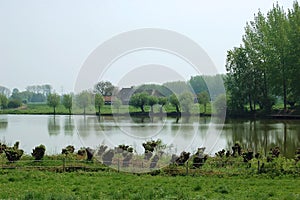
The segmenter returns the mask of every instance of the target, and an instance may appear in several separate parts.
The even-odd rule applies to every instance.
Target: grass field
[[[0,114],[53,114],[53,108],[50,107],[46,104],[29,104],[17,109],[8,109],[0,110]],[[114,108],[110,105],[104,105],[101,109],[102,114],[121,113],[121,114],[131,112],[141,112],[141,110],[132,106],[124,105],[121,106],[118,110]],[[192,109],[191,113],[193,114],[200,113],[198,112],[203,113],[204,109],[203,105],[195,104]],[[56,109],[56,114],[69,114],[69,112],[63,105],[59,105]],[[176,111],[175,107],[171,105],[166,105],[164,109],[165,109],[164,112],[168,112],[168,113]],[[71,110],[73,114],[83,114],[83,109],[81,108],[75,107]],[[96,109],[92,106],[91,106],[87,108],[86,109],[86,114],[94,114],[96,113]],[[209,103],[206,110],[206,114],[211,114],[211,107]],[[159,113],[159,106],[155,106],[154,111],[155,113]],[[148,112],[150,111],[150,106],[145,106],[145,111]]]
[[[300,191],[299,189],[300,179],[287,176],[272,179],[267,177],[244,177],[240,176],[234,177],[202,176],[163,176],[139,175],[111,172],[80,172],[60,173],[44,171],[0,170],[0,199],[148,199],[245,199],[300,199]]]

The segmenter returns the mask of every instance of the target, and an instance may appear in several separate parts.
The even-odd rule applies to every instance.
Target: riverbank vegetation
[[[5,154],[5,149],[10,148],[19,150],[18,146],[7,147],[3,144],[0,145],[2,151],[0,157],[1,168],[0,173],[0,199],[7,199],[125,199],[213,199],[217,198],[242,199],[299,199],[300,195],[299,189],[300,161],[300,148],[293,159],[288,159],[281,156],[280,151],[277,147],[271,149],[267,157],[243,148],[237,143],[229,150],[221,150],[213,157],[206,156],[201,148],[192,156],[187,152],[183,152],[174,159],[172,163],[160,168],[149,168],[144,174],[133,170],[132,164],[126,165],[132,173],[124,173],[124,159],[135,150],[130,146],[120,145],[113,150],[103,146],[99,148],[103,155],[119,152],[120,168],[113,167],[114,161],[106,166],[98,158],[88,155],[87,152],[98,154],[100,153],[87,148],[76,149],[71,145],[62,149],[62,153],[57,155],[44,155],[46,146],[40,145],[33,149],[32,155],[21,155],[20,160],[8,161]],[[150,152],[154,153],[159,149],[164,147],[161,141],[157,140],[144,142],[145,156]]]
[[[243,41],[241,45],[228,51],[226,65],[227,75],[225,79],[227,90],[228,105],[230,113],[242,113],[248,110],[251,112],[261,111],[269,114],[276,104],[282,104],[283,114],[288,114],[295,111],[296,105],[300,100],[300,90],[298,78],[300,74],[300,50],[299,46],[300,34],[299,30],[300,26],[300,8],[298,2],[295,1],[292,9],[286,10],[276,3],[271,10],[265,14],[259,12],[255,15],[254,20],[247,23],[245,28],[245,32],[243,36]]]

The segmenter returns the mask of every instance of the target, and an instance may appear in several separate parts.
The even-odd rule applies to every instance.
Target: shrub
[[[193,161],[193,165],[195,168],[199,168],[204,165],[204,164],[208,158],[208,156],[209,155],[205,154],[204,153],[205,148],[198,148],[198,149],[195,155],[194,156]]]
[[[84,148],[80,148],[77,153],[77,155],[82,156],[84,156],[86,153],[86,149]]]
[[[35,159],[36,160],[41,160],[44,156],[46,149],[46,147],[45,146],[41,144],[42,145],[40,145],[36,147],[35,148],[31,154]]]
[[[184,165],[184,163],[188,160],[190,156],[190,152],[186,152],[184,150],[180,155],[175,161],[176,164],[179,165]]]
[[[21,107],[22,103],[20,100],[14,99],[13,100],[9,100],[7,107],[10,108],[16,108]]]
[[[75,150],[74,146],[70,145],[66,146],[68,147],[62,149],[62,154],[67,154],[65,155],[69,154],[73,154]]]
[[[87,149],[86,147],[87,159],[88,161],[92,161],[93,156],[95,152],[95,150],[94,150],[89,147]]]
[[[5,150],[7,147],[5,144],[1,144],[0,142],[0,154],[2,154]]]
[[[8,147],[4,150],[7,158],[10,162],[12,162],[16,161],[20,159],[24,152],[22,149],[19,149],[19,142],[16,142],[13,147]]]
[[[108,166],[112,164],[112,160],[114,156],[114,151],[110,149],[111,150],[109,150],[103,154],[102,158],[103,162],[103,164],[108,165]]]

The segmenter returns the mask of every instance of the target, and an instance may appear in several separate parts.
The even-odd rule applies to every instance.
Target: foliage
[[[16,99],[12,99],[11,101],[10,99],[7,105],[8,108],[18,108],[22,106],[22,102],[20,100]]]
[[[151,113],[153,113],[153,106],[158,103],[158,98],[155,96],[149,96],[148,99],[148,103],[147,101],[148,104],[151,108]]]
[[[185,92],[180,95],[178,101],[179,99],[180,106],[183,112],[190,113],[191,110],[194,103],[194,97],[192,93],[190,92]]]
[[[204,106],[204,113],[206,113],[206,107],[210,100],[209,93],[206,91],[204,91],[200,93],[197,95],[198,102],[199,104],[203,104]]]
[[[51,107],[53,107],[53,112],[55,116],[56,113],[56,107],[59,105],[60,101],[60,96],[58,94],[52,93],[54,94],[49,94],[47,98],[47,105]]]
[[[163,84],[163,86],[167,88],[171,91],[172,91],[172,93],[177,95],[187,92],[192,92],[193,89],[190,86],[187,82],[183,81],[175,81],[173,82],[168,82]]]
[[[46,149],[46,147],[45,146],[41,144],[41,145],[38,146],[33,149],[33,151],[31,155],[36,159],[34,160],[41,160],[44,156]]]
[[[129,102],[129,105],[131,105],[135,107],[140,108],[143,113],[145,112],[144,106],[148,104],[148,95],[149,97],[148,93],[144,92],[142,93],[137,93],[132,95]]]
[[[191,86],[193,90],[193,94],[194,93],[198,94],[208,90],[206,83],[203,76],[192,76],[189,81],[189,83]]]
[[[10,95],[10,90],[7,88],[3,86],[0,86],[0,94],[1,94],[7,97]]]
[[[83,114],[86,114],[86,109],[91,103],[91,98],[92,94],[88,91],[84,90],[86,91],[83,91],[77,95],[76,96],[76,101],[77,105],[81,108],[83,108],[84,111]]]
[[[0,94],[0,109],[6,108],[8,103],[8,100],[6,96],[2,94]]]
[[[86,148],[87,159],[88,161],[92,161],[95,151],[96,150],[94,150],[89,147]]]
[[[213,107],[214,111],[213,112],[217,115],[224,115],[226,112],[226,95],[222,94],[224,95],[219,95],[213,103]]]
[[[95,96],[95,108],[99,109],[98,110],[98,114],[100,115],[100,111],[101,107],[104,105],[104,99],[102,95],[97,93]]]
[[[193,167],[198,168],[199,168],[204,165],[204,164],[208,158],[208,156],[209,155],[205,154],[204,153],[205,148],[198,148],[197,152],[196,152],[194,156],[193,154]]]
[[[141,145],[144,147],[145,151],[145,153],[152,152],[152,154],[155,150],[157,151],[165,148],[166,147],[162,142],[162,140],[158,139],[156,140],[151,140],[144,143]]]
[[[107,81],[100,81],[102,82],[98,82],[94,87],[94,92],[98,94],[101,94],[103,96],[110,96],[112,95],[115,88],[111,82]]]
[[[72,154],[73,154],[75,150],[74,146],[72,145],[68,145],[67,147],[62,149],[62,154],[67,154],[65,155]]]
[[[119,98],[115,98],[113,102],[113,108],[117,109],[117,112],[119,112],[119,110],[122,104],[122,102]]]
[[[71,110],[73,105],[73,98],[71,94],[65,94],[64,96],[63,94],[63,98],[62,102],[65,108],[68,109],[69,113],[70,114],[71,114]]]
[[[181,153],[179,157],[175,157],[175,163],[180,166],[182,166],[189,160],[190,156],[190,152],[186,152],[185,151],[181,152]],[[173,156],[173,158],[172,161],[174,158]]]
[[[16,142],[13,147],[6,147],[5,151],[4,149],[7,158],[10,162],[14,162],[20,160],[20,159],[22,156],[24,152],[22,149],[19,149],[19,142]]]
[[[169,98],[169,100],[170,104],[176,107],[176,112],[179,113],[180,111],[180,104],[178,99],[176,95],[174,94],[172,94]]]
[[[226,63],[226,68],[227,72],[226,83],[227,90],[231,98],[230,108],[236,111],[245,111],[246,106],[249,105],[250,111],[255,112],[259,108],[263,110],[267,113],[271,111],[273,104],[273,98],[282,98],[284,111],[286,111],[288,103],[293,106],[299,100],[300,88],[298,82],[298,75],[300,72],[299,52],[300,54],[299,42],[300,34],[299,30],[300,24],[300,8],[298,2],[295,2],[293,8],[286,13],[278,4],[274,5],[272,9],[265,15],[260,12],[255,16],[254,20],[246,24],[245,33],[243,37],[243,42],[240,46],[228,51]]]
[[[160,113],[162,113],[163,107],[167,104],[168,100],[168,98],[166,97],[159,97],[158,99],[158,103],[161,107],[160,108]]]

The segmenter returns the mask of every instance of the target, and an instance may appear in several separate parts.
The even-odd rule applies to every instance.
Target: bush
[[[70,145],[66,146],[68,147],[62,149],[62,154],[67,154],[65,155],[69,154],[73,154],[75,150],[74,146]]]
[[[14,99],[13,100],[9,100],[7,107],[10,108],[16,108],[21,107],[22,103],[20,100]]]
[[[42,145],[40,145],[36,147],[35,148],[31,154],[35,159],[36,160],[41,160],[44,156],[46,150],[45,146],[41,144]]]
[[[5,150],[7,147],[5,144],[1,144],[0,142],[0,154],[2,154]]]
[[[10,162],[12,162],[16,161],[20,159],[24,152],[22,149],[19,149],[19,142],[16,142],[14,146],[12,147],[8,147],[4,150],[7,158]]]
[[[88,161],[92,161],[93,155],[94,157],[95,150],[94,150],[89,147],[87,149],[86,147],[87,159]]]

